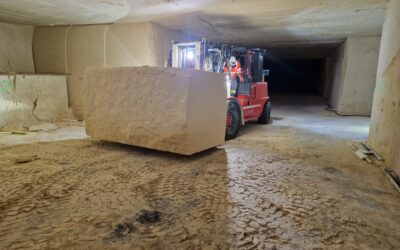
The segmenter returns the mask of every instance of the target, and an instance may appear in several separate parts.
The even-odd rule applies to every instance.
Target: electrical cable
[[[333,110],[333,107],[329,105],[324,109],[327,111],[334,112],[336,115],[344,117],[370,117],[370,115],[349,115],[339,114],[337,111]]]

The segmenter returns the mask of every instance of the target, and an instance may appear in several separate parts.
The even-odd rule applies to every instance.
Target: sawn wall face
[[[332,87],[329,99],[330,104],[339,114],[346,115],[371,115],[373,97],[376,79],[376,70],[378,61],[380,37],[349,37],[337,50],[334,56],[334,66],[332,83]]]
[[[377,151],[384,156],[386,166],[397,168],[397,173],[400,174],[400,1],[396,0],[391,0],[388,5],[386,17],[383,29],[377,76],[377,81],[375,90],[372,115],[371,117],[370,132],[368,140],[369,144]]]
[[[33,58],[32,53],[32,41],[33,27],[24,25],[17,25],[4,23],[0,23],[0,73],[35,73]]]
[[[68,104],[66,79],[64,75],[41,75],[34,74],[30,75],[0,75],[0,130],[21,130],[27,127],[43,122],[54,122],[66,117],[68,112]]]
[[[68,102],[66,78],[65,75],[55,75],[35,74],[34,61],[32,51],[32,39],[34,28],[31,26],[0,23],[0,130],[21,130],[32,125],[43,122],[56,121],[66,117],[68,112]],[[54,67],[48,72],[56,72],[65,73],[64,69],[53,68],[59,64],[46,61],[49,66]],[[52,37],[41,38],[46,41],[56,41],[59,36],[56,34]],[[54,59],[45,54],[44,60]],[[62,44],[53,44],[59,47],[65,46]],[[47,49],[43,47],[43,52],[46,53]],[[57,48],[50,48],[50,52]]]
[[[35,29],[33,39],[33,47],[36,70],[39,73],[68,73],[68,92],[70,105],[77,117],[83,119],[83,73],[89,66],[141,66],[145,65],[154,66],[163,66],[171,47],[171,41],[187,41],[189,38],[183,33],[165,28],[153,23],[137,23],[131,24],[88,25],[80,26],[39,27]]]

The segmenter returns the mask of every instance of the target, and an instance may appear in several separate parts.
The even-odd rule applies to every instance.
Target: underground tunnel
[[[266,69],[270,70],[270,74],[267,80],[269,83],[269,89],[273,95],[305,95],[322,96],[323,85],[325,84],[323,76],[325,58],[309,59],[274,59],[270,58],[264,64]]]
[[[144,1],[128,0],[100,1],[2,0],[0,8],[0,249],[398,249],[400,245],[399,225],[400,157],[400,1],[394,0],[264,0],[165,0]]]

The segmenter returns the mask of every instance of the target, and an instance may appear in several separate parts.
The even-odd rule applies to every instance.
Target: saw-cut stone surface
[[[60,73],[68,75],[67,79],[69,100],[69,104],[77,118],[84,119],[83,113],[83,74],[87,67],[109,67],[156,66],[163,66],[169,55],[171,48],[171,41],[177,41],[182,42],[196,40],[182,32],[168,29],[156,24],[147,22],[148,23],[125,23],[98,25],[40,27],[36,27],[33,36],[33,46],[35,65],[35,69],[37,73]],[[0,38],[1,36],[1,23],[0,25]],[[0,72],[1,70],[1,57],[0,59]],[[1,54],[1,43],[0,45],[0,56]]]
[[[65,75],[54,75],[34,74],[28,75],[19,74],[15,75],[0,75],[0,130],[18,130],[22,129],[45,122],[53,122],[58,121],[68,116],[68,99],[66,77]]]
[[[90,68],[86,70],[84,78],[85,84],[84,88],[85,92],[84,105],[86,129],[87,134],[96,139],[116,142],[154,149],[188,155],[208,149],[224,143],[226,119],[226,89],[223,75],[214,73],[185,69],[154,67],[122,67],[118,68]]]

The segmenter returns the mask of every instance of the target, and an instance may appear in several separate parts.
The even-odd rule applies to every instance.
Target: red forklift
[[[268,70],[263,70],[263,61],[265,50],[256,48],[246,48],[223,44],[215,44],[204,39],[202,41],[185,43],[174,43],[171,53],[171,56],[166,63],[169,66],[181,68],[189,68],[219,73],[225,73],[226,77],[227,95],[227,115],[225,136],[226,140],[233,139],[237,136],[241,126],[250,121],[257,121],[263,124],[268,124],[270,120],[271,110],[271,105],[268,93],[268,83],[264,81],[265,77],[269,73]],[[230,72],[231,68],[229,63],[231,59],[235,59],[240,68],[234,72]]]

